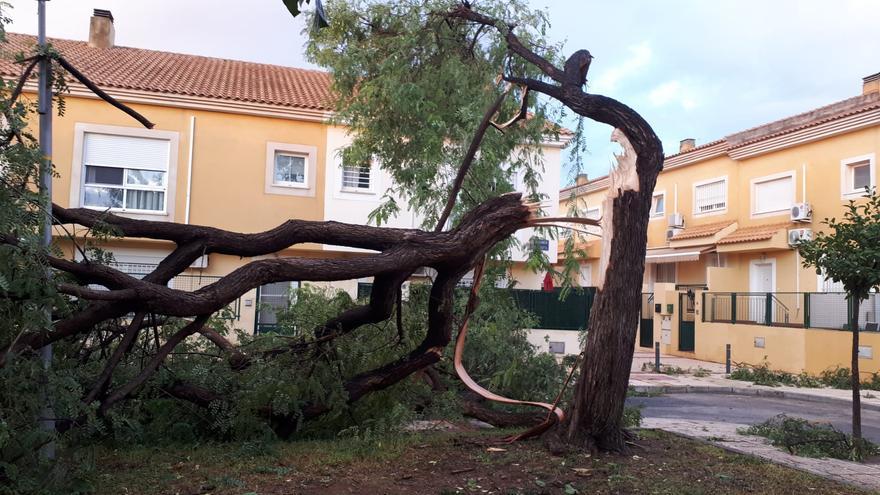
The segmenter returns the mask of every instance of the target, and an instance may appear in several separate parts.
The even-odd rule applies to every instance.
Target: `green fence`
[[[590,312],[597,288],[589,287],[587,288],[570,290],[564,299],[560,299],[560,288],[552,291],[510,289],[511,294],[519,307],[536,315],[538,319],[537,327],[543,329],[577,330],[587,328]]]
[[[596,292],[595,286],[587,288],[570,290],[564,300],[560,300],[561,289],[555,289],[551,291],[516,289],[502,289],[508,290],[516,303],[520,308],[534,314],[538,319],[537,328],[546,329],[575,330],[586,328],[589,320],[589,315]],[[358,299],[364,299],[369,297],[372,287],[371,283],[359,282],[357,290]]]
[[[703,297],[703,321],[785,327],[848,330],[852,313],[852,307],[845,293],[835,292],[810,293],[790,292],[755,293],[750,292],[704,292]],[[868,299],[861,302],[858,316],[859,328],[864,331],[877,331],[880,312],[880,297],[876,294],[870,294]]]

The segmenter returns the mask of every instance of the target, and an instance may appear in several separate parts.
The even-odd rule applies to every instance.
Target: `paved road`
[[[626,402],[631,405],[643,405],[642,413],[643,417],[687,419],[745,424],[756,424],[782,413],[815,421],[829,422],[839,429],[847,432],[851,431],[851,407],[847,404],[837,404],[747,395],[734,395],[699,393],[688,393],[684,394],[667,394],[655,397],[631,397]],[[863,437],[880,444],[880,411],[862,409],[862,421]]]

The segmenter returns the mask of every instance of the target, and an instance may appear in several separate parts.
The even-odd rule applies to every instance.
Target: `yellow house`
[[[722,362],[726,343],[733,346],[734,360],[756,363],[766,358],[772,366],[796,371],[807,370],[816,372],[834,365],[848,366],[850,341],[847,333],[836,331],[846,327],[847,307],[839,286],[803,266],[794,244],[822,229],[821,219],[842,215],[844,204],[863,195],[864,186],[877,186],[877,157],[880,150],[880,73],[864,78],[862,94],[811,111],[749,129],[697,147],[692,139],[683,140],[678,153],[665,157],[664,168],[656,184],[649,227],[642,314],[645,321],[640,345],[652,348],[657,341],[663,351]],[[578,184],[560,191],[560,210],[598,217],[608,182],[607,176],[590,181],[583,177]],[[598,266],[598,243],[593,237],[576,234],[587,254],[582,263],[582,283],[589,286]],[[880,333],[863,332],[863,369],[880,372]],[[880,315],[880,298],[871,297],[859,314],[862,330],[876,330]]]
[[[365,223],[390,184],[390,176],[376,167],[344,167],[338,152],[351,140],[344,128],[330,125],[330,76],[325,72],[116,46],[112,13],[98,9],[90,21],[89,42],[53,39],[50,43],[93,82],[152,121],[156,127],[147,129],[97,97],[81,84],[71,81],[64,116],[54,116],[53,159],[58,176],[53,180],[53,200],[62,206],[93,208],[142,219],[204,225],[240,232],[256,232],[270,229],[291,218]],[[275,325],[275,309],[289,304],[288,291],[299,282],[271,284],[246,293],[232,308],[236,327],[249,331]],[[149,273],[174,245],[150,240],[127,239],[105,245],[121,269],[135,275]],[[173,287],[192,290],[208,284],[250,260],[211,253],[198,261],[184,274],[171,281]],[[544,143],[545,193],[557,204],[561,148],[567,143],[563,140]],[[271,256],[359,257],[357,250],[314,244],[301,244]],[[37,42],[33,36],[9,33],[6,53],[29,52]],[[421,221],[403,205],[401,214],[390,222],[391,226],[418,227]],[[0,61],[0,74],[8,78],[17,77],[23,69],[7,59]],[[71,258],[79,256],[60,229],[55,236]],[[335,284],[355,296],[362,280]],[[37,99],[34,80],[25,87],[24,98]],[[520,258],[514,272],[525,274]],[[546,250],[556,258],[555,241]]]

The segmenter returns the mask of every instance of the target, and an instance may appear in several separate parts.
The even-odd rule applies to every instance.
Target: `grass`
[[[755,493],[778,494],[859,494],[859,490],[796,471],[660,431],[641,430],[630,455],[594,455],[576,451],[560,457],[550,455],[540,440],[508,444],[497,441],[510,432],[494,430],[490,433],[472,432],[402,434],[385,437],[380,441],[366,442],[349,439],[266,444],[260,447],[233,443],[171,448],[97,449],[95,453],[99,472],[94,484],[99,487],[98,494],[119,494],[210,493],[219,495],[252,493],[262,495],[286,493],[319,494],[368,493],[409,494],[601,494],[626,493],[679,494]]]
[[[769,362],[765,361],[758,365],[738,364],[735,370],[729,375],[730,379],[752,382],[756,384],[776,387],[782,385],[806,388],[818,388],[827,387],[839,389],[851,389],[851,372],[849,368],[834,368],[825,370],[817,376],[811,375],[805,372],[797,374],[771,369]],[[869,379],[862,382],[862,388],[866,390],[880,390],[880,373],[873,373]]]

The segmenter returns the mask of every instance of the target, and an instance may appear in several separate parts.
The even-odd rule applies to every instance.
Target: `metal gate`
[[[695,294],[689,290],[688,292],[679,294],[679,339],[678,350],[691,352],[695,350]]]
[[[642,295],[640,313],[640,322],[639,343],[640,347],[652,348],[654,340],[653,337],[653,307],[654,293],[643,293]]]

